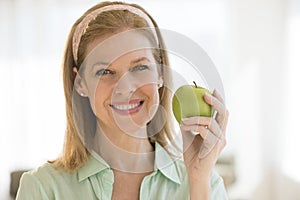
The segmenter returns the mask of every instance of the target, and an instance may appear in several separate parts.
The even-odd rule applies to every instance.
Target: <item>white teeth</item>
[[[141,103],[134,103],[136,104],[122,105],[112,105],[112,107],[114,107],[116,109],[124,111],[124,110],[128,110],[133,109],[139,106]]]

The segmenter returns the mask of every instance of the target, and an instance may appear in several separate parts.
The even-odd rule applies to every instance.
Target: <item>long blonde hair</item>
[[[144,12],[151,20],[156,30],[157,36],[151,36],[153,37],[157,37],[159,43],[159,47],[154,54],[156,61],[162,66],[161,68],[169,67],[169,63],[163,40],[160,32],[156,23],[150,15],[141,7],[135,4],[129,4],[122,2],[102,2],[89,9],[76,21],[71,30],[67,40],[62,66],[63,72],[64,91],[66,103],[66,116],[67,120],[64,146],[62,154],[59,158],[52,162],[56,164],[59,167],[71,171],[75,170],[82,166],[87,161],[89,154],[89,152],[84,143],[80,137],[76,128],[76,123],[73,106],[81,107],[80,116],[83,119],[87,117],[95,120],[91,120],[84,128],[85,134],[94,134],[95,130],[96,120],[91,108],[88,98],[81,98],[78,94],[74,96],[73,90],[74,88],[74,82],[76,75],[73,71],[73,67],[77,67],[78,70],[85,57],[86,46],[96,38],[112,32],[117,31],[124,27],[129,29],[142,28],[147,28],[147,24],[144,19],[130,12],[124,12],[121,10],[112,10],[101,13],[93,20],[90,22],[86,31],[82,37],[80,43],[78,50],[78,61],[77,66],[74,60],[72,48],[72,39],[76,28],[81,21],[90,13],[95,10],[105,6],[118,4],[127,5],[137,8]],[[165,123],[162,129],[156,134],[149,138],[151,143],[158,142],[161,146],[166,146],[168,142],[172,140],[172,126],[170,118],[171,112],[170,104],[171,92],[167,87],[164,86],[159,89],[160,104],[166,111],[166,115],[162,116],[158,112],[151,121],[152,124],[155,123],[165,117]],[[166,85],[171,85],[171,78],[170,74],[166,72],[162,72],[163,80]],[[148,131],[150,131],[151,127],[149,126]]]

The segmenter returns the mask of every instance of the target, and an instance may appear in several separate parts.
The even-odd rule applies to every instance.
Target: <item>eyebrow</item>
[[[138,63],[142,61],[149,61],[150,63],[150,60],[146,57],[142,57],[140,58],[139,58],[130,62],[131,65],[134,64]]]
[[[130,64],[131,65],[144,61],[146,61],[150,62],[150,60],[146,57],[141,57],[139,58],[138,58],[134,60],[131,61]],[[98,65],[103,65],[108,67],[112,64],[107,62],[97,61],[99,62],[94,63],[92,67],[93,68]]]

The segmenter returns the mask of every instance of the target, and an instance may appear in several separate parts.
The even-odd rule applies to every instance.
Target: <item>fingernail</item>
[[[210,100],[211,98],[211,94],[210,94],[207,92],[205,92],[205,94],[204,98],[206,98],[206,100]]]

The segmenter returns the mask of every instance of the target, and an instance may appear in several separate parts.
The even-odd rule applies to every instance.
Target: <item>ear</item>
[[[163,80],[162,76],[159,76],[157,83],[159,88],[161,88],[163,85]]]
[[[76,67],[73,68],[74,73],[76,73],[76,75],[74,83],[74,87],[76,91],[79,95],[83,97],[87,97],[88,95],[88,91],[86,85],[84,81],[79,74]]]

